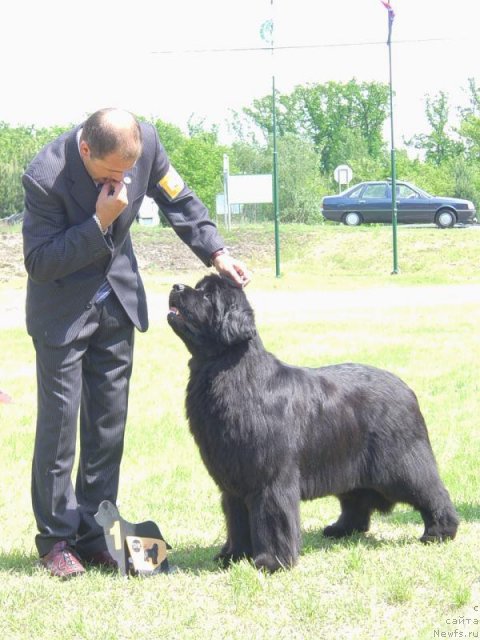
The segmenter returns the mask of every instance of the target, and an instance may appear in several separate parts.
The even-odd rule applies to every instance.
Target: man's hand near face
[[[96,208],[96,215],[101,224],[104,231],[117,219],[128,204],[128,199],[126,186],[123,182],[109,181],[104,183],[97,199]]]

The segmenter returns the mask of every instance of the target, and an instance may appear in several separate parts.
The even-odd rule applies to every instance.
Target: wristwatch
[[[210,263],[213,265],[214,260],[219,256],[222,255],[229,255],[229,252],[227,248],[221,248],[212,253],[210,257]]]

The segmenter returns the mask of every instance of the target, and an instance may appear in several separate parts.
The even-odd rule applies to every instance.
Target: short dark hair
[[[142,136],[140,126],[137,120],[130,112],[112,108],[104,108],[90,115],[83,125],[81,139],[88,143],[92,158],[103,158],[112,153],[118,153],[123,159],[135,161],[140,156],[142,149]]]

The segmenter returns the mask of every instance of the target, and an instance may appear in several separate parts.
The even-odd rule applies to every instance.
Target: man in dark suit
[[[132,369],[134,327],[144,332],[148,327],[146,296],[133,250],[129,231],[145,195],[154,199],[178,235],[205,264],[232,278],[239,287],[248,284],[250,274],[242,263],[230,256],[204,205],[186,185],[170,163],[153,125],[138,122],[130,113],[119,109],[103,109],[90,116],[85,123],[56,139],[40,151],[24,173],[25,207],[23,230],[25,267],[28,273],[26,312],[27,327],[36,351],[38,397],[37,425],[32,470],[32,502],[38,529],[36,540],[41,562],[53,575],[64,578],[84,573],[84,564],[115,566],[106,549],[103,532],[93,517],[102,499],[116,504],[127,411],[129,382]],[[72,483],[77,418],[80,411],[80,456],[75,488]]]

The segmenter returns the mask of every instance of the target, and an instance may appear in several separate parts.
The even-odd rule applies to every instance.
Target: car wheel
[[[454,213],[450,210],[446,209],[441,209],[437,214],[435,220],[437,226],[443,229],[453,227],[456,222],[456,217]]]
[[[343,218],[343,221],[345,225],[350,226],[357,226],[361,224],[362,220],[362,219],[359,213],[355,212],[350,212],[346,214],[345,214]]]

